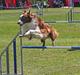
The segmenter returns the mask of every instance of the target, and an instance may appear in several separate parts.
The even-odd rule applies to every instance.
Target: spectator
[[[39,10],[42,8],[43,8],[43,3],[41,1],[37,1],[36,6]]]
[[[48,0],[48,7],[53,7],[54,0]]]
[[[63,0],[54,0],[53,7],[63,7],[63,5],[64,7]]]
[[[74,0],[74,5],[76,8],[79,4],[79,0]]]
[[[3,8],[4,10],[6,6],[5,0],[2,0]]]
[[[45,0],[43,3],[43,7],[46,8],[48,6]]]
[[[3,7],[2,0],[0,0],[0,9],[4,8]]]

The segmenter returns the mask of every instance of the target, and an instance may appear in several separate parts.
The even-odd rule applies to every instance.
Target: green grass
[[[23,49],[23,55],[24,75],[80,75],[80,52],[79,50],[75,51],[70,51],[66,49],[45,49],[43,52],[42,49]],[[0,10],[0,54],[3,50],[9,43],[19,30],[19,26],[17,24],[18,19],[20,14],[21,14],[22,10]],[[59,37],[56,39],[55,44],[55,45],[66,46],[80,46],[80,24],[78,23],[53,23],[49,25],[53,26],[52,27],[54,26],[59,33]],[[48,17],[47,19],[45,15],[45,19],[48,20],[53,19],[57,20],[56,19],[60,20],[63,19],[62,20],[66,19],[66,14],[62,16],[63,17],[61,19],[61,14],[59,14],[57,13],[57,16],[55,15],[52,16],[52,15],[53,14],[49,15],[49,12],[53,13],[54,11],[54,13],[59,12],[57,11],[62,12],[66,12],[70,10],[68,9],[61,9],[57,8],[59,9],[45,9],[44,12],[45,14],[44,15],[48,14],[47,17]],[[26,45],[41,45],[40,40],[38,39],[32,39],[32,41],[29,41],[25,36],[23,39],[23,44]],[[19,38],[18,36],[17,41],[17,60],[18,72],[20,72],[20,65],[21,67],[20,60],[21,62],[20,57],[20,51],[19,44],[20,46]],[[10,46],[9,49],[10,68],[11,73],[13,73],[13,68],[14,70],[13,66],[14,62],[13,64],[13,55],[12,46]],[[3,72],[7,71],[6,70],[6,62],[5,53],[2,58],[3,62]],[[50,39],[47,39],[46,41],[46,45],[51,45],[51,43]],[[76,14],[75,17],[76,18],[77,18],[80,16]],[[34,11],[33,9],[32,11]]]
[[[60,21],[63,20],[61,21],[67,20],[68,15],[68,11],[69,13],[70,9],[64,9],[66,8],[60,9],[61,8],[52,9],[54,8],[51,8],[43,10],[44,13],[42,14],[44,15],[43,18],[44,20],[49,22],[53,21],[57,21],[55,20]],[[48,13],[45,13],[46,12]],[[49,15],[48,16],[48,14],[49,14]]]

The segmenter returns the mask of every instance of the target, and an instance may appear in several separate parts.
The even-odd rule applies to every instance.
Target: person
[[[2,0],[0,0],[0,9],[4,8],[3,7]]]
[[[27,8],[31,8],[32,6],[32,4],[30,0],[26,0],[26,6]]]
[[[4,10],[6,6],[6,1],[4,0],[2,0],[3,8]]]
[[[37,1],[36,6],[39,10],[43,7],[43,2],[39,1]]]
[[[79,1],[78,0],[74,0],[74,6],[77,7],[79,3]]]
[[[24,7],[24,5],[26,0],[22,0],[22,3]]]
[[[45,0],[43,3],[43,7],[46,8],[48,6]]]
[[[42,15],[43,13],[43,2],[39,1],[37,1],[36,6],[38,10],[37,13],[37,15]]]
[[[64,5],[62,0],[54,0],[53,8],[54,7],[59,7],[57,8],[62,7],[64,6]]]
[[[48,0],[48,7],[53,7],[54,1],[55,0]]]

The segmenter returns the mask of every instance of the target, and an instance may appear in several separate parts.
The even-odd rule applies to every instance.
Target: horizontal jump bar
[[[37,49],[35,48],[42,49],[40,48],[49,49],[80,49],[80,46],[22,46],[22,48],[31,48],[29,49],[33,48]]]

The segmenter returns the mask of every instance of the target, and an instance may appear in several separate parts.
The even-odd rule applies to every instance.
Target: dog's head
[[[29,23],[33,20],[32,19],[30,15],[30,9],[27,13],[26,10],[24,10],[22,14],[23,15],[20,15],[18,22],[19,25],[24,25],[25,23]]]

